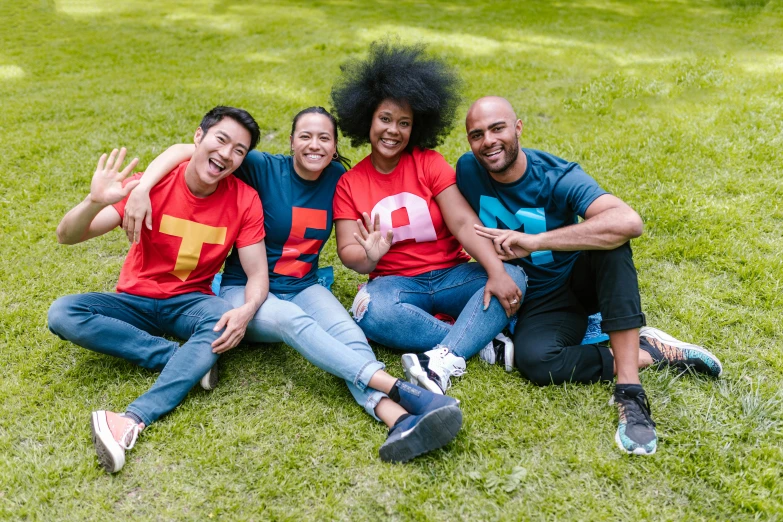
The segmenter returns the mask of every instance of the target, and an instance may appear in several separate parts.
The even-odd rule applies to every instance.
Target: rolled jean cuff
[[[389,397],[384,393],[376,390],[373,390],[368,396],[366,401],[364,405],[366,412],[378,422],[382,422],[380,418],[375,414],[375,409],[380,401],[384,398]]]
[[[360,370],[354,380],[353,384],[363,391],[368,387],[368,384],[373,375],[378,371],[385,369],[385,365],[379,361],[375,360],[368,360]]]
[[[606,333],[640,328],[646,325],[646,319],[644,313],[640,312],[640,313],[622,317],[610,318],[604,318],[601,323],[601,330]]]
[[[126,408],[126,411],[131,413],[140,418],[146,427],[150,426],[153,422],[148,415],[146,415],[137,409],[130,406]]]

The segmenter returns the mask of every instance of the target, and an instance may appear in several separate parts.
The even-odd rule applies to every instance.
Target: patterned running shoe
[[[101,466],[109,473],[115,473],[121,470],[125,463],[125,452],[133,448],[143,425],[137,424],[134,420],[116,413],[100,410],[92,412],[91,425],[93,443]]]
[[[514,359],[514,345],[511,339],[503,333],[500,333],[479,352],[479,358],[483,361],[491,365],[497,364],[503,366],[505,371],[509,372],[513,371]]]
[[[412,383],[428,390],[433,393],[443,395],[450,386],[450,380],[452,376],[459,377],[465,373],[466,365],[465,359],[455,355],[446,347],[439,346],[422,354],[409,353],[402,356],[402,364],[407,380]]]
[[[657,435],[655,429],[655,423],[652,419],[649,402],[644,391],[640,385],[616,385],[615,391],[609,403],[617,405],[619,416],[619,422],[617,431],[615,435],[615,440],[620,449],[629,454],[642,455],[653,455],[657,448]]]
[[[683,370],[693,369],[695,371],[714,377],[719,377],[722,372],[722,366],[720,360],[713,354],[704,348],[696,345],[680,341],[658,329],[644,326],[640,331],[640,348],[651,355],[653,360],[659,367],[667,365]]]

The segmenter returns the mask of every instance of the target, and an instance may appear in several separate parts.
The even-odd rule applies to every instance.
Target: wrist
[[[104,208],[110,204],[97,198],[90,192],[85,199],[85,203],[89,206],[96,209],[96,210],[100,210]]]

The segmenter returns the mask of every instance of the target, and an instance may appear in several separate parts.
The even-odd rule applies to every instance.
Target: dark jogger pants
[[[603,316],[602,329],[606,333],[638,328],[646,324],[641,308],[637,276],[629,242],[613,250],[583,251],[575,263],[569,280],[564,286],[544,296],[524,301],[513,337],[515,348],[515,363],[521,374],[537,385],[559,384],[565,382],[589,383],[613,380],[613,356],[607,347],[598,345],[580,345],[587,327],[587,317],[600,311]]]

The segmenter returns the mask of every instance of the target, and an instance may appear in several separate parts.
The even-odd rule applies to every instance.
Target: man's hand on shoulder
[[[119,170],[126,157],[126,150],[123,146],[119,151],[115,148],[108,157],[105,153],[101,156],[91,182],[89,199],[93,203],[104,206],[112,205],[121,201],[138,185],[139,181],[130,181],[123,187],[123,182],[138,164],[138,158],[134,158],[122,171]]]

